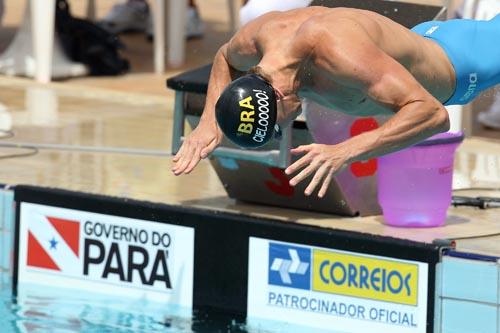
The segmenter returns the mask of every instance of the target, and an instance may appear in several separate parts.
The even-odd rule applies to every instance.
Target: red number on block
[[[371,159],[366,161],[361,161],[355,162],[350,165],[350,169],[353,174],[357,177],[365,177],[374,175],[376,173],[378,164],[377,163],[377,159]],[[355,120],[351,126],[350,133],[351,137],[358,135],[364,132],[370,131],[379,127],[377,121],[373,118],[361,118],[356,120]]]
[[[266,187],[270,189],[272,192],[281,196],[292,197],[294,193],[294,188],[289,184],[289,180],[285,174],[283,169],[275,168],[269,168],[269,172],[270,172],[274,179],[278,181],[278,183],[271,181],[266,181],[265,183]]]

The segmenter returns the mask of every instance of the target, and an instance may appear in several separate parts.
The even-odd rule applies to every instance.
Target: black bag
[[[116,75],[121,74],[129,70],[129,62],[120,56],[118,49],[124,49],[124,45],[120,41],[117,36],[106,31],[100,27],[89,21],[73,17],[70,12],[67,0],[56,0],[56,29],[63,48],[67,56],[72,60],[87,65],[90,70],[90,75]]]

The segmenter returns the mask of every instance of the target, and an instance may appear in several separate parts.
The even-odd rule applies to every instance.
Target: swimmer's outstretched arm
[[[450,126],[447,112],[440,102],[427,92],[405,68],[378,48],[368,36],[366,32],[362,31],[354,36],[337,32],[337,36],[345,36],[341,38],[323,36],[322,40],[329,39],[329,43],[321,43],[317,48],[316,61],[328,70],[335,80],[345,85],[359,89],[376,102],[395,112],[394,116],[380,128],[356,136],[336,145],[313,144],[297,147],[291,151],[295,154],[304,154],[301,158],[286,169],[287,175],[302,170],[289,181],[293,187],[310,175],[315,174],[304,192],[309,196],[320,184],[318,196],[323,198],[334,174],[348,163],[368,159],[405,148],[439,132],[446,131]],[[355,43],[347,41],[349,36]],[[350,25],[350,31],[356,30]],[[328,34],[328,30],[322,33]]]
[[[260,60],[260,55],[253,41],[253,36],[264,20],[269,19],[265,14],[263,16],[248,24],[244,27],[227,43],[220,48],[215,57],[210,76],[205,106],[198,125],[184,141],[178,153],[174,156],[173,161],[172,171],[175,175],[188,174],[194,169],[201,159],[206,158],[220,143],[223,136],[222,132],[218,126],[215,116],[215,105],[220,95],[226,86],[233,80],[242,75],[244,71],[256,64]]]
[[[222,133],[217,124],[215,117],[215,104],[219,95],[235,74],[232,69],[227,60],[227,43],[220,48],[215,57],[209,81],[209,85],[204,109],[198,125],[185,139],[181,147],[173,159],[174,164],[171,171],[176,175],[185,174],[190,173],[202,158],[206,158],[206,156],[218,146],[222,139]]]
[[[233,80],[242,74],[231,65],[228,60],[227,43],[218,52],[214,61],[210,77],[205,106],[199,124],[184,141],[179,151],[173,159],[174,164],[172,170],[175,175],[188,174],[193,170],[200,160],[206,158],[221,142],[223,134],[217,124],[215,116],[215,105],[219,96],[227,85]]]

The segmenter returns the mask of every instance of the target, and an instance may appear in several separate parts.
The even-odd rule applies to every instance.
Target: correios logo
[[[270,264],[269,271],[269,284],[281,286],[286,286],[295,288],[308,290],[310,287],[310,249],[294,246],[287,246],[275,243],[270,243],[269,252],[269,260]]]
[[[169,257],[173,240],[170,233],[157,231],[153,228],[132,227],[128,224],[122,224],[91,220],[74,220],[40,214],[33,214],[27,232],[27,256],[26,263],[28,268],[50,272],[66,276],[123,285],[137,285],[167,291],[173,288],[170,276],[169,263]]]
[[[334,250],[326,250],[275,243],[269,243],[269,285],[322,292],[327,293],[368,299],[416,306],[418,302],[418,282],[419,274],[417,265],[401,261]]]

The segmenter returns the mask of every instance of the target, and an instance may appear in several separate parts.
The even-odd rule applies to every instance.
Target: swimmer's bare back
[[[389,57],[396,61],[412,74],[415,79],[428,91],[441,102],[446,101],[454,91],[454,74],[452,66],[443,50],[434,42],[418,35],[386,17],[370,11],[341,8],[309,7],[285,12],[274,12],[264,15],[242,28],[228,43],[227,58],[232,67],[240,71],[245,71],[260,63],[265,63],[267,58],[285,68],[298,68],[295,84],[296,92],[300,97],[308,97],[324,105],[346,113],[358,115],[370,115],[391,112],[386,105],[381,105],[359,90],[355,81],[363,78],[336,77],[332,76],[332,64],[336,66],[335,57],[351,59],[356,62],[355,66],[370,66],[370,54],[364,54],[364,40],[368,40]]]

